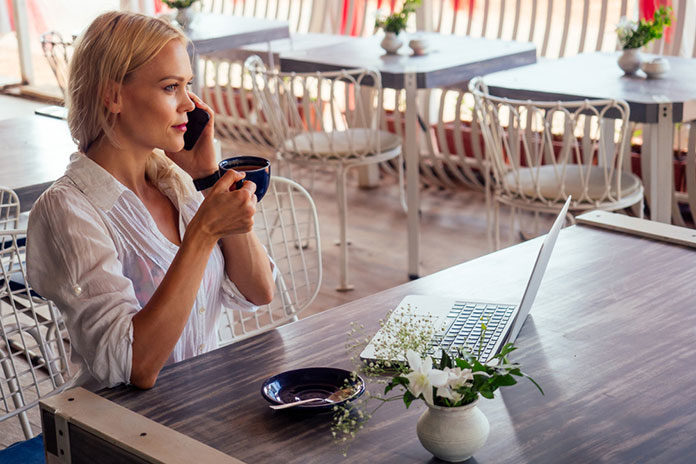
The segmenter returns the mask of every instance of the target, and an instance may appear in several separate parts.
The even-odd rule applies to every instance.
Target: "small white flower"
[[[631,20],[624,16],[619,21],[616,27],[617,36],[620,42],[624,44],[629,40],[638,27],[638,22]]]
[[[447,380],[445,384],[437,389],[436,396],[449,399],[454,402],[460,401],[463,395],[455,390],[460,387],[470,385],[473,381],[473,372],[469,369],[462,369],[458,367],[452,368],[447,367],[443,370],[447,375]]]
[[[406,351],[406,357],[412,372],[404,376],[409,380],[408,390],[417,398],[422,394],[427,403],[434,404],[433,399],[433,387],[438,387],[442,386],[447,382],[448,374],[432,367],[432,360],[428,355],[423,359],[414,351],[410,349]]]
[[[442,398],[446,398],[456,403],[456,402],[460,401],[463,395],[457,392],[448,386],[446,385],[437,388],[436,392],[437,396]]]
[[[461,386],[465,386],[473,382],[473,374],[471,369],[462,369],[458,367],[453,368],[445,368],[444,370],[448,375],[447,385],[451,387],[457,388]]]

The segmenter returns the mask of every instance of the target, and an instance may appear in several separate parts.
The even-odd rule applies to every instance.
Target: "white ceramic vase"
[[[397,34],[393,32],[385,32],[385,36],[379,45],[389,54],[396,54],[403,43],[399,38]]]
[[[195,11],[191,8],[182,8],[177,10],[177,13],[175,18],[176,22],[180,25],[182,29],[187,30],[189,29],[195,17]]]
[[[623,70],[625,74],[629,75],[633,74],[640,68],[641,62],[641,56],[639,48],[635,48],[631,49],[624,49],[622,54],[619,57],[617,62],[619,67]]]
[[[478,400],[468,405],[452,408],[428,405],[428,409],[420,417],[417,424],[417,435],[422,445],[435,456],[445,461],[452,462],[458,462],[468,459],[484,445],[489,434],[490,426],[487,418],[477,406]]]

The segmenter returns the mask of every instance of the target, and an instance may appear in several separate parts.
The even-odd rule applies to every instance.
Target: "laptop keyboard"
[[[435,357],[439,357],[442,349],[450,355],[456,355],[459,348],[467,348],[483,362],[487,360],[494,354],[493,350],[500,338],[505,335],[503,332],[514,312],[517,305],[507,305],[465,302],[457,301],[449,312],[444,330],[434,335],[431,344],[428,354]],[[485,337],[480,341],[483,322],[486,326]],[[479,345],[481,341],[482,343],[479,356]]]

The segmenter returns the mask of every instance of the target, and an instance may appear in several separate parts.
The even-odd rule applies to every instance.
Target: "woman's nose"
[[[187,92],[184,97],[184,101],[182,107],[183,111],[187,112],[191,111],[196,108],[195,104],[188,94]]]

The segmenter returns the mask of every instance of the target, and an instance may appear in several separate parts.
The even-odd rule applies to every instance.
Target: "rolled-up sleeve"
[[[30,215],[27,239],[27,270],[30,284],[42,296],[54,301],[64,318],[74,348],[83,358],[92,376],[103,385],[113,386],[129,382],[132,364],[133,317],[140,309],[131,281],[125,277],[115,244],[110,233],[96,209],[82,196],[71,189],[55,187],[45,193],[34,206]]]
[[[224,271],[221,286],[221,295],[223,305],[229,308],[233,308],[248,312],[252,312],[259,308],[248,300],[239,290],[234,282],[231,281]],[[273,276],[273,280],[275,283],[278,276],[277,266],[271,257],[267,255],[272,269]]]

